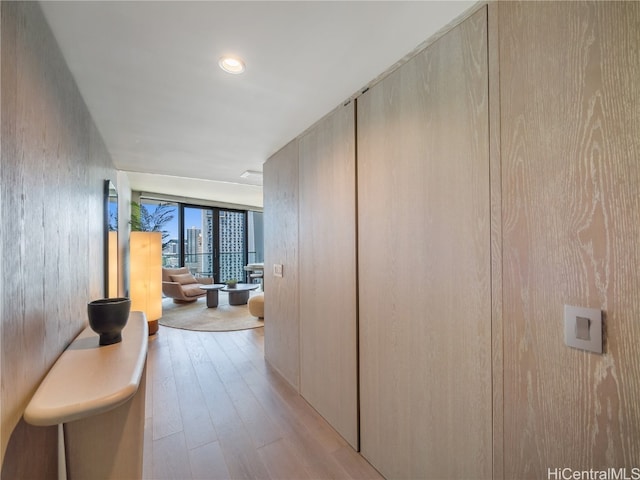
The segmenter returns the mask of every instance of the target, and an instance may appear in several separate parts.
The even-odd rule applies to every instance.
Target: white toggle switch
[[[575,334],[577,339],[590,341],[590,324],[591,322],[589,318],[577,316],[576,321]]]
[[[602,314],[600,310],[566,305],[564,307],[564,328],[565,342],[568,346],[597,353],[602,353]]]
[[[281,264],[274,264],[273,267],[273,275],[276,277],[283,277],[283,265]]]

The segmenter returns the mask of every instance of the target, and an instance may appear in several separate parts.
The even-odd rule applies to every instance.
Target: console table
[[[99,347],[99,336],[88,327],[74,340],[58,359],[41,384],[24,412],[24,421],[37,426],[49,426],[59,424],[63,425],[65,461],[68,479],[107,479],[142,478],[142,466],[145,410],[146,362],[147,355],[148,327],[145,315],[141,312],[131,312],[128,322],[122,332],[122,343]]]

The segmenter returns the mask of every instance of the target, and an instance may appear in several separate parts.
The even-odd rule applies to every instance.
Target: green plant
[[[164,249],[168,242],[164,241],[170,234],[168,231],[163,229],[164,225],[173,220],[174,216],[171,205],[163,203],[158,204],[156,208],[151,211],[143,204],[135,202],[131,202],[131,218],[130,222],[132,231],[155,232],[162,232],[162,248]]]
[[[237,279],[233,278],[235,279],[230,279],[225,282],[227,286],[231,288],[235,287],[238,282]]]

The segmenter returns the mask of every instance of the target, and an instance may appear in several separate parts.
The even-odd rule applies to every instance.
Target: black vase
[[[101,346],[114,344],[122,341],[121,332],[128,320],[131,304],[130,298],[106,298],[93,301],[88,304],[88,315],[89,323],[93,331],[99,334],[100,338],[99,343]]]

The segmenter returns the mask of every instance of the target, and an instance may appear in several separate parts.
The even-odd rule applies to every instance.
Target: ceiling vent
[[[245,179],[253,183],[260,185],[262,185],[263,176],[263,172],[251,170],[247,170],[241,174],[240,177]]]

